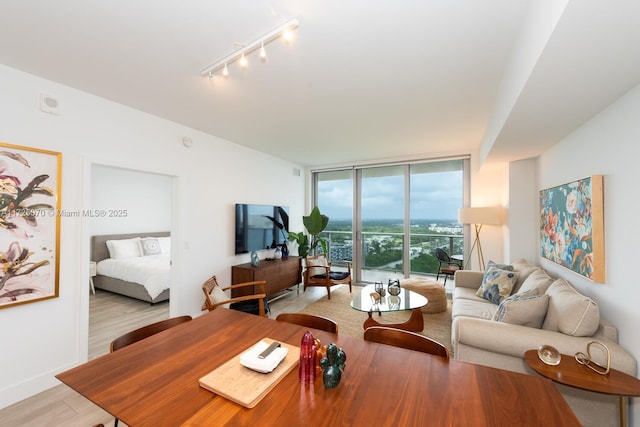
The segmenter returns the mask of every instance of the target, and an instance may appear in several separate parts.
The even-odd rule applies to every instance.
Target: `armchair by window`
[[[331,265],[325,253],[320,255],[310,256],[306,256],[306,268],[303,275],[304,290],[306,291],[307,287],[316,286],[326,287],[329,300],[331,296],[330,291],[332,286],[343,284],[348,284],[350,293],[352,290],[351,265],[347,260],[347,272],[331,271]]]

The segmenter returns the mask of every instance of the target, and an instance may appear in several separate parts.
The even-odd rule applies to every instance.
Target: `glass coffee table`
[[[363,325],[364,329],[374,326],[385,326],[417,332],[423,331],[424,326],[424,322],[421,308],[428,304],[428,299],[421,295],[412,291],[402,288],[398,296],[392,296],[387,293],[382,298],[375,290],[374,285],[368,285],[363,288],[359,294],[351,301],[351,307],[359,311],[367,312],[368,316]],[[408,320],[402,323],[380,323],[374,317],[372,313],[377,312],[379,317],[384,312],[390,312],[405,311],[411,309],[411,314]]]

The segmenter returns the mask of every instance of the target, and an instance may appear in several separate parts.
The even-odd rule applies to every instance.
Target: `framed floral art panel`
[[[59,293],[59,254],[61,167],[61,153],[39,149],[13,145],[0,142],[0,264],[0,309],[12,306],[58,297]]]
[[[596,282],[605,282],[603,186],[603,176],[595,175],[568,183],[540,191],[540,232],[541,256],[552,261]]]

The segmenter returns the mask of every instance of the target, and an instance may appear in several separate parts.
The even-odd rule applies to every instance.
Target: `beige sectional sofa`
[[[530,264],[523,259],[511,264],[513,271],[509,275],[513,288],[498,286],[487,292],[477,291],[483,283],[484,272],[462,270],[455,273],[452,312],[452,345],[455,359],[538,376],[524,361],[525,350],[536,349],[542,344],[552,345],[564,354],[573,355],[578,352],[585,352],[589,342],[595,340],[605,343],[611,352],[611,367],[631,375],[636,376],[636,362],[632,355],[618,344],[617,329],[600,316],[598,305],[590,299],[580,294],[565,279],[553,279],[541,268]],[[584,426],[619,426],[619,398],[580,390],[556,384],[559,389]],[[496,291],[509,295],[508,300],[500,305],[496,304]],[[603,354],[596,355],[592,350],[592,356],[603,363]],[[502,270],[498,272],[491,268],[492,273],[507,274]],[[523,405],[535,405],[535,402],[522,402]]]

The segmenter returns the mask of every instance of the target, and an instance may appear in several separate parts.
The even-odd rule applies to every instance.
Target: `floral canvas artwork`
[[[0,142],[0,264],[0,308],[57,297],[59,290],[58,278],[59,256],[59,235],[60,179],[61,153],[12,145]]]
[[[597,282],[604,282],[603,200],[602,189],[602,176],[592,176],[555,187],[540,191],[541,256]]]

